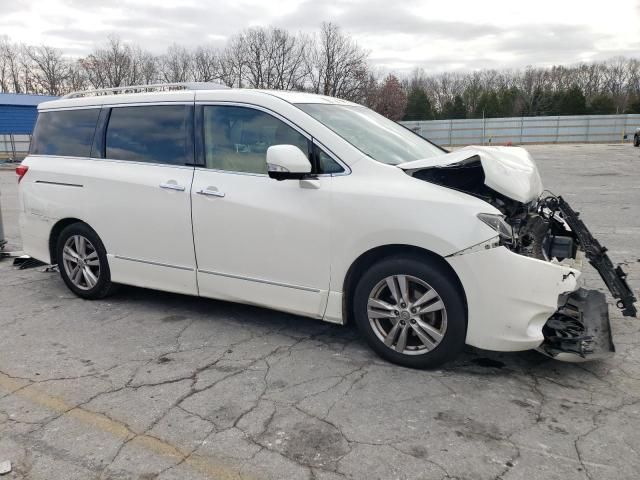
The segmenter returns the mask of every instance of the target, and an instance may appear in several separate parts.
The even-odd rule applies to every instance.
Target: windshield
[[[400,125],[365,107],[348,105],[324,104],[296,104],[296,106],[332,130],[368,156],[380,162],[393,165],[420,159],[430,158],[445,153],[441,149]]]

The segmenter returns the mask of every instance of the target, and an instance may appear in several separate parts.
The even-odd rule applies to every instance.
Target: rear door
[[[189,294],[197,294],[195,263],[191,222],[190,190],[193,177],[193,102],[157,105],[121,105],[103,108],[93,150],[94,159],[90,189],[92,195],[90,199],[91,224],[99,233],[107,249],[112,278],[116,282]]]

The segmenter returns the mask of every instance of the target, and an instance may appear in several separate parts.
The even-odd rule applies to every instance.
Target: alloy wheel
[[[419,355],[428,353],[437,347],[444,337],[447,327],[447,319],[446,308],[439,294],[428,284],[419,278],[408,275],[393,275],[385,278],[376,284],[370,294],[368,300],[367,313],[370,324],[377,337],[389,348],[405,355]]]
[[[63,248],[63,266],[68,277],[74,286],[82,290],[90,290],[96,285],[100,277],[100,262],[97,250],[91,242],[85,237],[81,235],[72,235],[66,241]]]

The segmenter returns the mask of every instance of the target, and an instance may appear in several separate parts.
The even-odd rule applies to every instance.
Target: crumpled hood
[[[396,165],[400,168],[410,173],[425,169],[442,167],[458,163],[475,156],[479,156],[485,176],[485,185],[495,191],[518,202],[527,203],[537,199],[543,191],[542,182],[536,165],[532,157],[525,149],[520,147],[482,146],[468,146],[453,152],[425,159],[408,162]]]

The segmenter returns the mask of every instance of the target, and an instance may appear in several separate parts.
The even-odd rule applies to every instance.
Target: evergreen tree
[[[640,96],[635,99],[636,100],[631,102],[628,108],[626,113],[639,114],[640,114]]]
[[[409,93],[407,100],[407,105],[404,120],[430,120],[434,118],[434,115],[431,103],[425,91],[419,87],[413,87]]]
[[[580,87],[575,84],[560,96],[558,104],[558,110],[560,115],[583,115],[587,113],[586,103],[586,99]]]
[[[606,95],[598,95],[591,100],[590,104],[589,113],[594,114],[616,114],[616,108],[615,104],[613,100],[610,96]]]
[[[443,107],[441,114],[441,119],[462,119],[466,118],[467,114],[467,110],[464,101],[460,95],[456,95],[452,101],[450,100],[446,102]]]
[[[490,91],[486,91],[481,94],[474,115],[477,118],[482,118],[483,116],[487,118],[499,117],[501,113],[501,108],[497,93],[491,89]]]

